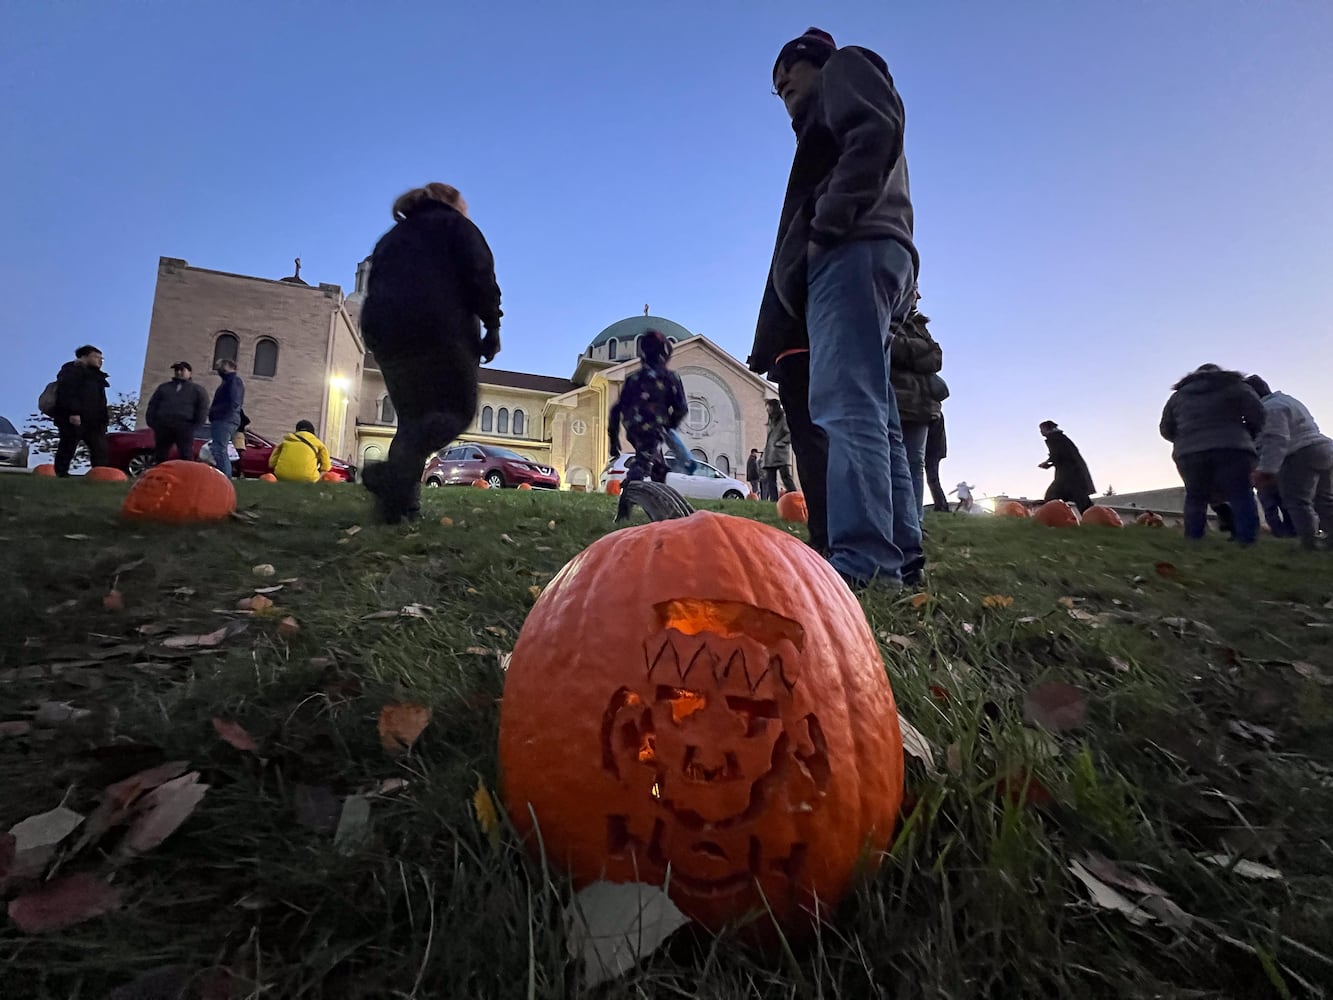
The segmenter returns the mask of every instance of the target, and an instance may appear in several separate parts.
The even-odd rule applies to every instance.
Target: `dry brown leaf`
[[[930,594],[922,592],[912,596],[910,603],[911,607],[915,609],[920,609],[929,603],[932,599]]]
[[[20,720],[18,721],[6,721],[0,722],[0,737],[12,737],[23,736],[29,734],[33,725],[29,722]]]
[[[916,647],[916,641],[907,636],[884,632],[880,632],[879,635],[882,640],[905,650],[910,650]]]
[[[543,589],[542,587],[534,585],[529,587],[528,591],[531,597],[535,600],[540,597]]]
[[[934,758],[934,748],[930,743],[899,711],[898,718],[904,750],[908,755],[914,757],[923,763],[928,773],[937,774]]]
[[[257,752],[258,746],[248,732],[238,723],[220,718],[214,717],[212,721],[213,728],[224,741],[233,747],[244,752]]]
[[[1037,686],[1027,692],[1024,701],[1024,720],[1054,732],[1062,732],[1078,728],[1083,724],[1086,716],[1086,702],[1082,693],[1072,685],[1062,682],[1049,682]]]
[[[479,595],[480,591],[474,587],[466,587],[466,593],[470,595]]]
[[[143,795],[170,780],[184,774],[188,767],[188,761],[173,761],[139,772],[108,787],[104,792],[98,806],[89,816],[80,839],[75,848],[75,853],[99,839],[109,830],[128,819],[134,806]]]
[[[248,622],[238,620],[230,622],[211,633],[201,634],[173,636],[163,640],[163,647],[178,649],[203,648],[210,648],[215,647],[247,630],[249,626]]]
[[[239,610],[246,610],[256,613],[260,613],[273,607],[274,603],[270,598],[262,594],[257,593],[249,598],[245,598],[238,602],[237,606]]]
[[[1166,896],[1166,892],[1151,882],[1123,869],[1114,862],[1098,854],[1090,853],[1079,858],[1079,863],[1098,878],[1107,883],[1143,895]]]
[[[479,775],[477,788],[473,796],[473,805],[480,828],[488,837],[492,850],[496,851],[500,849],[502,832],[499,816],[492,795]]]
[[[1169,562],[1162,561],[1155,564],[1155,570],[1157,574],[1165,578],[1174,578],[1178,575],[1178,571],[1175,565]]]
[[[1223,854],[1217,854],[1204,857],[1209,862],[1246,878],[1262,880],[1279,880],[1283,878],[1282,872],[1274,868],[1244,859],[1239,859]]]
[[[384,705],[379,716],[378,729],[383,749],[388,753],[396,755],[408,752],[415,743],[430,721],[432,712],[428,707],[409,703]]]
[[[509,535],[503,533],[499,536],[500,540],[508,544],[515,545],[519,544]]]
[[[105,610],[114,612],[118,612],[124,610],[125,604],[122,592],[117,589],[112,589],[102,598],[102,605]]]
[[[301,626],[293,616],[286,616],[279,622],[277,630],[280,635],[287,638],[292,638],[298,635],[301,630]]]
[[[1073,609],[1076,605],[1077,601],[1075,598],[1068,596],[1064,596],[1058,599],[1058,603],[1069,609]]]
[[[451,517],[445,516],[441,518],[439,523],[443,526],[448,527],[453,526],[455,522]]]
[[[505,629],[498,626],[491,625],[485,627],[485,630],[494,635],[501,637],[505,637],[507,633]]]
[[[982,598],[982,607],[988,609],[1007,608],[1012,606],[1014,602],[1013,596],[994,594],[985,596]]]
[[[271,564],[266,563],[257,565],[252,568],[252,572],[255,576],[263,578],[270,578],[276,575],[276,568]]]
[[[484,656],[493,654],[497,651],[484,647],[472,646],[466,648],[465,652],[470,655],[480,655]]]
[[[25,934],[37,934],[62,930],[111,911],[119,907],[122,896],[119,889],[88,873],[76,873],[51,881],[35,891],[18,897],[8,904],[9,919]]]
[[[204,796],[209,786],[199,783],[199,772],[190,772],[159,785],[143,797],[124,837],[116,849],[116,857],[123,859],[147,852],[162,843],[188,819]]]

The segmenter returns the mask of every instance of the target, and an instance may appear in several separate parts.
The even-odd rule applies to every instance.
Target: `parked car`
[[[133,431],[108,433],[107,438],[109,464],[133,476],[140,475],[153,465],[154,435],[151,429],[144,428]],[[257,433],[247,428],[244,432],[246,440],[246,447],[239,462],[240,476],[244,478],[257,478],[270,471],[269,459],[275,444]],[[355,480],[356,468],[336,458],[331,458],[331,471],[340,479],[350,482]],[[209,441],[210,431],[208,425],[203,425],[195,434],[192,457],[197,460],[202,446]],[[180,457],[173,446],[169,458]]]
[[[11,422],[4,417],[0,417],[0,466],[26,469],[29,461],[29,444],[20,434]]]
[[[526,482],[534,488],[559,489],[560,480],[559,473],[550,467],[504,447],[464,442],[459,442],[441,451],[428,462],[422,476],[422,483],[431,488],[449,485],[470,485],[474,480],[485,479],[494,488],[514,488]]]
[[[669,468],[665,483],[684,496],[702,499],[745,499],[750,491],[748,485],[722,472],[705,462],[696,460],[696,468],[692,476],[676,470],[679,466],[672,453],[666,452]],[[600,477],[600,488],[604,493],[610,480],[624,481],[628,462],[633,454],[623,454],[606,465]]]

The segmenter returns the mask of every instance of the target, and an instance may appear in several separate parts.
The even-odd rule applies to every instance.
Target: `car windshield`
[[[6,418],[0,416],[0,434],[18,435],[18,433],[13,424]]]
[[[487,450],[492,457],[496,457],[520,461],[529,461],[529,460],[515,452],[505,448],[491,446]]]

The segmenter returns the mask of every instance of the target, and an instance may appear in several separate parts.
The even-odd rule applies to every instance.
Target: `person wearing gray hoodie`
[[[1224,370],[1214,364],[1205,364],[1178,380],[1164,408],[1159,429],[1163,438],[1173,443],[1172,455],[1185,487],[1184,522],[1186,538],[1201,539],[1205,534],[1208,504],[1221,499],[1230,505],[1234,521],[1234,540],[1245,545],[1257,541],[1259,516],[1250,477],[1256,462],[1257,451],[1255,441],[1265,422],[1265,409],[1258,396],[1238,372]]]
[[[1254,485],[1262,490],[1276,485],[1287,507],[1302,548],[1315,549],[1319,529],[1333,539],[1333,440],[1322,433],[1307,407],[1294,397],[1280,391],[1273,391],[1263,379],[1255,374],[1246,381],[1261,398],[1266,417],[1258,442],[1258,463],[1253,475]]]

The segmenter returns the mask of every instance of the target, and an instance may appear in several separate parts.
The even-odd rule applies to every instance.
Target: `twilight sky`
[[[0,58],[0,131],[10,152],[0,162],[0,273],[10,314],[0,375],[0,412],[21,423],[57,367],[85,340],[104,348],[114,391],[138,389],[159,254],[184,258],[196,266],[281,278],[299,253],[305,278],[351,286],[355,266],[387,226],[394,196],[429,179],[460,187],[495,251],[506,316],[500,367],[567,376],[585,342],[611,321],[652,308],[746,357],[795,140],[768,77],[779,46],[813,23],[886,56],[904,98],[924,300],[950,381],[948,486],[964,477],[982,492],[1041,493],[1039,420],[1057,419],[1082,448],[1099,485],[1122,492],[1177,483],[1156,422],[1172,381],[1205,360],[1254,372],[1303,399],[1333,431],[1333,5],[1312,0],[1175,0],[1069,3],[1058,0],[798,4],[788,1],[465,5],[418,2],[177,4],[4,0]]]

